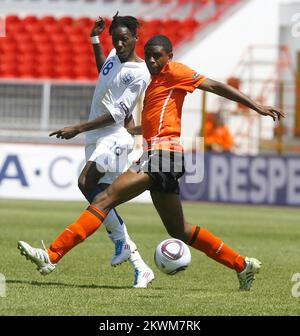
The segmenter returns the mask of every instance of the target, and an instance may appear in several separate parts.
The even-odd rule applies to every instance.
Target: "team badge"
[[[132,72],[130,71],[126,73],[121,77],[121,80],[124,85],[128,85],[134,80],[134,76]]]

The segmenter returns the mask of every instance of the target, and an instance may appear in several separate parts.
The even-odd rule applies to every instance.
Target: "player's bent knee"
[[[87,176],[80,176],[78,180],[78,187],[81,191],[84,196],[86,197],[95,189],[95,185],[91,180],[90,183],[86,177]]]
[[[115,203],[112,198],[107,191],[107,189],[102,192],[96,195],[92,203],[95,206],[100,209],[104,212],[107,213],[113,208]]]
[[[84,195],[85,191],[84,193],[85,190],[85,184],[86,180],[85,176],[80,176],[78,179],[78,187]]]

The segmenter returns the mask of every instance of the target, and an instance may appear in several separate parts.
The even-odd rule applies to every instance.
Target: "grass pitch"
[[[0,297],[0,315],[96,315],[100,316],[123,315],[157,316],[248,315],[300,315],[300,299],[292,296],[292,275],[300,272],[299,255],[300,209],[206,204],[184,204],[185,215],[189,221],[206,227],[243,255],[256,257],[262,261],[263,266],[251,292],[238,292],[238,281],[234,272],[211,260],[199,251],[192,250],[192,262],[187,270],[174,276],[167,276],[157,270],[153,260],[154,249],[159,242],[168,236],[156,212],[151,204],[127,204],[119,207],[119,212],[128,225],[129,232],[137,244],[144,259],[154,270],[156,278],[149,289],[132,289],[133,271],[128,262],[115,268],[110,267],[110,261],[113,251],[113,245],[102,228],[86,241],[75,248],[61,261],[58,268],[45,278],[36,271],[34,265],[21,256],[16,248],[18,240],[24,240],[39,248],[41,238],[47,246],[68,224],[73,222],[86,207],[85,203],[71,202],[19,201],[11,200],[0,200],[0,272],[6,277],[6,297]]]

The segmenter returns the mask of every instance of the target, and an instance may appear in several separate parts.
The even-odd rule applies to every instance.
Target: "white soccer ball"
[[[182,271],[186,269],[191,261],[191,254],[188,246],[182,241],[177,239],[172,238],[163,241],[157,246],[155,252],[154,256],[154,260],[158,268],[164,273],[169,275],[173,275],[180,271]]]

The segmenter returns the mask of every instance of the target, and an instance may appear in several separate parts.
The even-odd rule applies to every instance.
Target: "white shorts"
[[[98,171],[106,174],[98,181],[102,183],[110,184],[120,175],[129,168],[132,163],[128,156],[132,152],[134,145],[134,137],[128,133],[128,136],[112,135],[101,138],[98,139],[97,144],[92,144],[86,145],[85,150],[86,161],[91,161],[96,162],[97,167]]]

